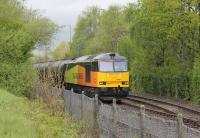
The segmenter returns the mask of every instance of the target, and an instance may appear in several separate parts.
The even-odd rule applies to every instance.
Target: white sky
[[[101,8],[103,9],[107,9],[110,5],[115,4],[120,5],[124,5],[128,3],[132,3],[136,0],[26,0],[25,4],[30,8],[35,9],[39,9],[43,15],[47,16],[58,24],[61,25],[66,25],[70,24],[73,26],[77,25],[76,24],[77,18],[82,12],[84,10],[88,7],[91,6],[96,5]]]

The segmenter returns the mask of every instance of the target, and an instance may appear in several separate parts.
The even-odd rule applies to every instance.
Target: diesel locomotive
[[[128,96],[129,86],[129,80],[128,61],[125,57],[120,55],[116,53],[103,53],[101,54],[84,56],[80,57],[70,60],[64,60],[34,64],[34,66],[39,72],[43,77],[48,72],[52,72],[54,77],[55,81],[61,80],[62,85],[64,85],[66,89],[70,90],[72,89],[78,93],[83,93],[91,97],[93,97],[96,93],[100,97],[108,98],[108,99],[113,97],[120,98]]]

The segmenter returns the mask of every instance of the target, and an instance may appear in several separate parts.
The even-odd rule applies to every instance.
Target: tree
[[[192,77],[192,91],[191,95],[193,102],[200,103],[200,59],[198,58],[196,58],[194,64],[193,72]]]
[[[136,3],[130,4],[124,7],[116,6],[111,6],[106,10],[101,11],[99,8],[88,8],[79,19],[71,47],[72,52],[72,56],[78,56],[88,54],[94,54],[104,52],[117,52],[126,56],[129,60],[129,66],[131,73],[132,87],[134,91],[142,92],[179,97],[187,99],[190,99],[192,95],[191,90],[194,84],[194,76],[195,72],[198,72],[198,59],[200,54],[199,37],[199,28],[200,24],[199,19],[199,2],[195,0],[140,0]],[[193,88],[193,93],[196,93],[197,88]]]
[[[180,96],[184,97],[189,96],[188,85],[191,75],[195,53],[198,53],[198,30],[198,15],[194,12],[192,10],[188,10],[190,6],[183,1],[165,0],[140,0],[138,6],[133,5],[129,12],[128,16],[133,18],[132,22],[132,26],[131,30],[132,38],[136,44],[137,49],[134,50],[142,49],[143,54],[137,54],[135,55],[142,55],[144,59],[138,58],[140,57],[135,57],[133,69],[137,75],[144,79],[145,76],[147,80],[142,80],[149,86],[143,86],[146,87],[143,91],[149,91],[153,92],[156,91],[160,91],[160,94],[166,94],[172,96]],[[194,1],[189,1],[195,5]],[[142,61],[137,61],[139,59]],[[130,14],[132,11],[132,15]]]
[[[29,75],[32,75],[31,66],[29,60],[32,55],[31,54],[32,49],[39,45],[47,45],[50,40],[52,36],[55,32],[57,30],[57,26],[53,22],[46,18],[41,16],[35,11],[30,10],[25,8],[22,1],[18,0],[1,0],[0,3],[0,87],[2,87],[18,94],[25,94],[30,88],[30,83],[28,83],[33,78]]]
[[[95,35],[95,33],[97,29],[98,22],[100,14],[100,9],[97,7],[91,7],[84,11],[83,13],[79,18],[75,31],[75,35],[74,33],[72,44],[70,45],[71,53],[72,51],[72,56],[77,57],[75,56],[80,56],[84,54],[89,54],[91,49],[87,48],[94,44],[92,43]]]
[[[100,18],[99,29],[98,28],[97,36],[100,40],[100,44],[103,49],[104,52],[119,52],[119,42],[122,37],[128,32],[127,24],[124,21],[124,17],[123,10],[121,7],[115,6],[110,6],[108,10],[103,12]]]
[[[62,42],[57,46],[59,47],[57,47],[52,51],[52,55],[53,59],[59,60],[60,59],[65,59],[70,57],[70,51],[68,43],[64,42]]]

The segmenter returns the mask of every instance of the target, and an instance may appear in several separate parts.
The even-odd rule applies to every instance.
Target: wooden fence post
[[[178,138],[183,138],[183,119],[182,114],[179,113],[177,117],[177,121],[178,133]]]
[[[83,103],[84,105],[84,91],[82,91],[81,100],[81,118],[83,121],[84,117],[84,110],[83,107],[84,109]]]
[[[175,92],[175,96],[177,99],[178,95],[178,80],[176,78],[176,83]]]
[[[142,105],[140,107],[140,120],[141,134],[141,138],[144,138],[145,136],[144,122],[145,116],[145,107],[146,106]]]
[[[70,98],[69,102],[70,100],[69,107],[69,115],[72,116],[72,102],[71,98],[72,100],[72,95],[73,89],[71,89],[69,93],[70,94]]]
[[[95,137],[99,137],[99,129],[98,120],[99,106],[99,101],[98,96],[99,95],[95,94],[94,108],[94,129]]]
[[[116,125],[117,121],[116,116],[116,100],[117,99],[113,98],[113,105],[112,103],[113,111],[113,130],[112,134],[116,132]]]
[[[66,99],[64,92],[65,94],[65,91],[62,87],[62,97],[64,101],[64,108],[63,110],[65,114],[66,116],[68,112],[67,110]]]
[[[117,99],[113,98],[113,108],[116,109],[116,100]]]

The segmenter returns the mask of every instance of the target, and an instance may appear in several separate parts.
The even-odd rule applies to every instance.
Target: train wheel
[[[65,89],[67,90],[71,90],[71,88],[69,84],[64,84]]]

